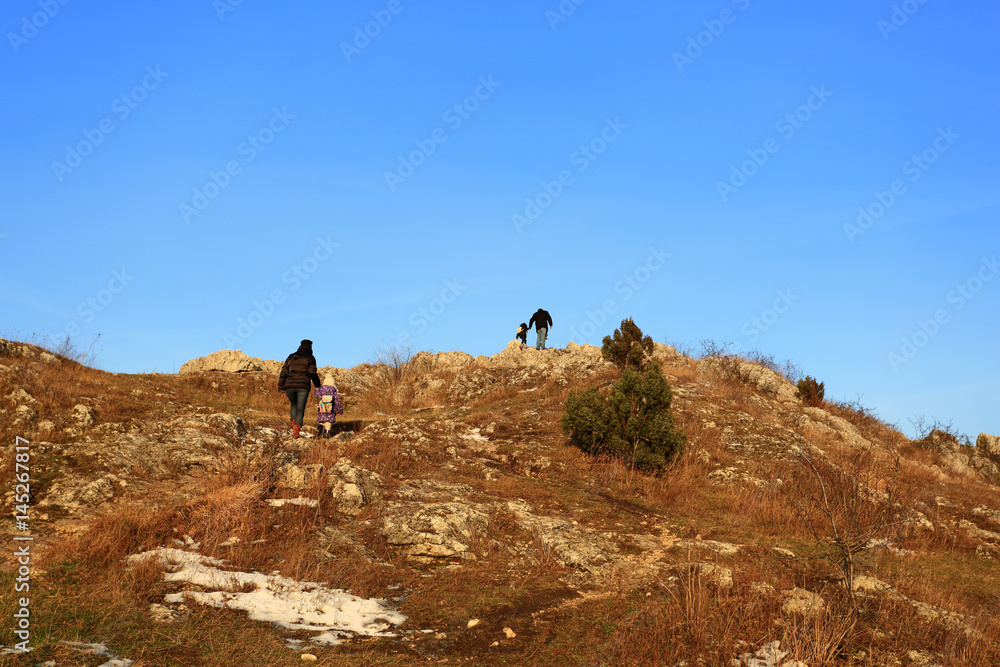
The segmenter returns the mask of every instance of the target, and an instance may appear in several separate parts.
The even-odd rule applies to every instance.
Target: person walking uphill
[[[342,401],[335,384],[335,378],[328,373],[324,379],[323,386],[314,390],[318,401],[317,428],[319,437],[329,439],[333,423],[336,421],[336,416],[343,413]]]
[[[545,343],[548,331],[552,326],[552,320],[550,314],[543,309],[539,308],[531,317],[528,323],[529,330],[534,322],[537,334],[536,349],[540,350],[545,349]]]
[[[290,410],[294,439],[299,437],[309,393],[312,383],[318,388],[322,386],[317,371],[316,360],[312,351],[312,340],[302,340],[298,349],[285,360],[279,376],[278,389],[285,392],[290,402]]]

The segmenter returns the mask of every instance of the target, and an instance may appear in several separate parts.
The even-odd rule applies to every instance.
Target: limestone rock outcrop
[[[416,557],[445,557],[474,558],[470,542],[484,535],[489,523],[489,517],[486,508],[460,502],[431,503],[395,502],[389,504],[382,516],[381,533],[389,544],[403,546],[405,555]]]
[[[707,357],[699,361],[697,365],[698,374],[712,374],[724,379],[729,379],[745,381],[754,386],[761,393],[783,403],[792,403],[797,401],[797,389],[791,382],[769,369],[754,363],[748,362],[733,358]]]
[[[205,356],[190,360],[181,366],[179,370],[180,375],[198,372],[212,371],[235,372],[244,372],[263,371],[272,372],[263,359],[248,356],[240,350],[226,350],[217,351]]]
[[[960,443],[956,437],[947,431],[937,429],[932,431],[924,438],[914,442],[917,446],[939,453],[944,463],[953,471],[960,474],[973,475],[978,473],[995,480],[1000,478],[1000,463],[989,453],[993,443],[988,439],[992,436],[983,437],[982,433],[976,447],[971,447]]]
[[[1000,461],[1000,436],[991,435],[986,433],[980,433],[977,438],[976,445],[977,449],[985,456],[995,460]]]

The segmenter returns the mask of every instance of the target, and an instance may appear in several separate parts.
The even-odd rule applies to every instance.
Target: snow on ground
[[[109,649],[102,644],[70,641],[61,641],[60,643],[68,645],[82,654],[109,658],[98,667],[129,667],[135,662],[129,659],[120,658],[111,653]],[[0,645],[0,655],[6,655],[18,653],[11,648]],[[38,667],[58,667],[58,663],[52,659],[43,663],[38,663]]]
[[[267,499],[266,502],[270,505],[276,507],[281,507],[287,504],[298,505],[313,507],[318,506],[318,501],[312,498],[296,497],[297,498],[275,499]]]
[[[322,644],[340,644],[342,639],[355,635],[376,636],[397,636],[387,629],[405,622],[406,616],[387,608],[380,599],[367,599],[352,595],[340,589],[329,589],[315,582],[301,582],[275,574],[249,573],[220,570],[216,565],[224,565],[224,561],[199,554],[170,548],[159,548],[127,557],[131,563],[155,558],[166,571],[166,581],[187,582],[207,591],[188,591],[164,596],[168,604],[184,602],[185,598],[201,604],[247,611],[252,620],[273,623],[285,629],[320,632],[311,641]]]

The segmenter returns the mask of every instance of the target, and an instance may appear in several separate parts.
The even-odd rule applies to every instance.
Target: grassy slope
[[[475,542],[476,561],[417,565],[386,544],[378,532],[378,506],[370,507],[352,521],[338,519],[328,498],[319,509],[264,506],[269,472],[232,462],[203,483],[198,496],[164,501],[157,510],[118,502],[77,538],[54,534],[39,520],[32,525],[49,545],[33,576],[33,663],[83,664],[59,640],[97,641],[141,665],[302,664],[285,646],[286,632],[248,621],[243,614],[193,606],[189,616],[170,626],[151,622],[146,608],[171,590],[154,567],[125,569],[122,558],[186,533],[203,543],[202,552],[228,559],[233,565],[346,588],[357,595],[387,597],[406,593],[399,609],[410,617],[406,629],[435,629],[408,642],[358,639],[342,647],[312,650],[324,661],[347,665],[406,665],[430,660],[482,664],[670,664],[700,656],[707,665],[725,665],[745,641],[755,648],[772,639],[809,664],[907,664],[909,650],[934,652],[943,665],[1000,665],[1000,627],[994,613],[1000,606],[1000,566],[974,554],[975,543],[958,531],[940,528],[981,504],[1000,510],[997,489],[975,479],[937,478],[927,473],[937,455],[912,449],[900,435],[862,412],[830,407],[874,441],[905,452],[903,472],[910,498],[940,526],[932,533],[902,533],[894,543],[899,552],[877,551],[867,554],[863,571],[891,583],[906,595],[967,616],[982,638],[920,620],[909,605],[880,598],[867,601],[854,613],[833,568],[823,559],[782,559],[770,547],[786,547],[801,555],[816,553],[815,542],[794,511],[810,500],[781,438],[805,437],[835,458],[849,456],[834,439],[799,429],[792,410],[775,406],[738,382],[708,382],[686,361],[665,370],[679,390],[674,410],[692,445],[666,477],[652,478],[630,473],[613,461],[593,461],[568,444],[558,425],[567,391],[614,380],[610,372],[560,385],[548,380],[531,393],[504,386],[468,404],[467,410],[413,410],[446,402],[444,394],[393,402],[385,390],[347,398],[345,419],[422,418],[431,426],[450,420],[481,428],[493,423],[507,465],[492,482],[462,466],[447,470],[444,438],[433,438],[420,460],[400,456],[395,442],[333,443],[309,447],[300,463],[335,463],[341,456],[382,475],[390,491],[409,477],[466,483],[484,498],[525,499],[539,512],[617,534],[655,532],[747,544],[740,556],[726,558],[681,551],[667,552],[673,575],[635,587],[624,579],[582,583],[579,591],[566,587],[574,574],[558,564],[537,537],[520,529],[504,510],[494,511],[487,535]],[[287,402],[268,375],[110,375],[67,361],[55,364],[9,355],[0,358],[12,371],[0,373],[0,397],[22,386],[37,400],[38,420],[54,420],[57,430],[41,438],[55,443],[76,437],[62,430],[75,403],[90,404],[100,424],[122,424],[127,431],[190,413],[230,412],[252,425],[283,427]],[[779,590],[802,587],[824,595],[828,612],[811,621],[781,615],[780,600],[750,586],[765,581]],[[731,466],[764,480],[786,479],[782,486],[708,485],[707,472]],[[13,424],[11,402],[5,400],[0,433],[5,448],[0,488],[12,489],[9,446],[21,428]],[[687,563],[709,560],[733,569],[734,588],[719,591]],[[331,526],[388,564],[375,566],[350,543],[319,550],[318,530]],[[39,460],[33,464],[36,499],[61,466],[87,466],[87,461]],[[0,577],[0,617],[12,618],[12,573]],[[526,464],[544,457],[551,464],[525,475]],[[219,543],[234,534],[247,546],[224,548]],[[957,508],[938,507],[937,496],[948,498]]]

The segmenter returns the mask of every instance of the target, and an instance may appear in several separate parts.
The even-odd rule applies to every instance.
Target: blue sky
[[[969,436],[1000,432],[998,180],[1000,76],[994,3],[893,2],[809,3],[716,0],[683,3],[531,2],[298,2],[81,3],[68,0],[10,0],[2,10],[3,151],[0,155],[0,334],[66,337],[86,348],[100,334],[98,366],[115,372],[174,372],[187,360],[225,347],[281,360],[308,336],[320,363],[348,367],[370,359],[379,342],[403,341],[418,349],[495,353],[539,306],[554,316],[549,346],[599,342],[627,315],[656,340],[697,346],[706,339],[791,360],[826,384],[827,398],[860,401],[908,432],[914,416],[950,421]]]

